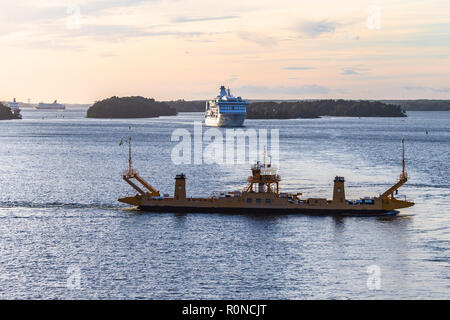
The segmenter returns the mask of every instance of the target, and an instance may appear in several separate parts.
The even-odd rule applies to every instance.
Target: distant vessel
[[[43,110],[65,110],[66,108],[67,107],[63,104],[58,104],[56,99],[53,103],[39,103],[36,109]]]
[[[230,89],[226,90],[224,86],[220,86],[220,94],[214,99],[206,102],[205,125],[209,126],[228,127],[238,127],[243,126],[246,116],[246,109],[249,103],[240,97],[235,97],[231,95]]]
[[[336,176],[334,180],[333,198],[329,201],[325,198],[303,198],[301,193],[279,193],[279,183],[281,179],[278,173],[278,169],[270,163],[258,162],[251,167],[252,175],[248,177],[248,185],[240,191],[216,193],[207,198],[188,198],[186,195],[185,174],[178,174],[175,178],[175,190],[173,198],[168,195],[161,196],[160,192],[139,176],[138,172],[133,169],[131,159],[131,137],[129,143],[129,168],[123,175],[123,179],[137,191],[137,195],[119,199],[120,202],[136,206],[141,210],[153,212],[235,213],[246,214],[269,214],[273,215],[286,214],[295,214],[361,216],[372,216],[395,215],[399,213],[396,209],[405,208],[413,206],[414,202],[396,199],[397,190],[409,179],[405,170],[404,149],[404,144],[403,140],[403,169],[398,182],[383,193],[377,197],[366,197],[355,200],[347,200],[345,196],[344,177]],[[138,186],[132,179],[140,183],[143,187]]]
[[[17,119],[22,119],[22,115],[20,113],[19,103],[17,102],[16,101],[16,97],[15,99],[14,97],[13,102],[9,102],[8,105],[10,108],[12,112]]]

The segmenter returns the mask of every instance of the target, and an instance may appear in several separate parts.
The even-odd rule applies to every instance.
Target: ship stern
[[[244,113],[242,114],[220,114],[218,119],[217,126],[222,127],[242,127],[244,124],[246,118],[246,114]]]

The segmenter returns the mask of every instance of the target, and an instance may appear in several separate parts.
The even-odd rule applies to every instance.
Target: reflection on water
[[[0,122],[0,173],[2,178],[0,200],[0,298],[148,298],[161,299],[196,298],[327,299],[396,298],[449,298],[450,241],[447,214],[450,210],[449,191],[450,112],[411,112],[407,119],[355,118],[329,118],[301,120],[247,120],[247,128],[280,129],[280,173],[283,180],[280,186],[283,192],[303,192],[305,196],[331,197],[333,176],[346,176],[348,198],[380,194],[396,181],[401,169],[401,138],[406,137],[407,169],[411,179],[400,191],[417,202],[414,207],[403,210],[395,217],[357,217],[286,215],[276,216],[210,214],[144,213],[118,203],[116,198],[132,193],[128,185],[121,180],[121,173],[127,164],[127,150],[118,146],[120,140],[128,134],[131,124],[134,142],[135,165],[143,176],[165,193],[173,193],[173,177],[182,171],[187,174],[187,193],[193,196],[203,196],[213,190],[235,190],[245,184],[249,171],[246,166],[175,166],[170,163],[171,133],[176,128],[192,129],[192,123],[201,119],[201,114],[182,114],[174,118],[127,120],[105,120],[85,119],[83,110],[63,112],[64,118],[53,113],[23,110],[24,120]],[[367,286],[369,266],[377,266],[381,274],[381,289],[372,292]],[[79,266],[81,273],[81,290],[72,290],[67,287],[68,269]]]

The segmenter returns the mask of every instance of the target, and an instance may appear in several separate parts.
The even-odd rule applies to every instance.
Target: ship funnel
[[[225,87],[226,86],[221,86],[220,89],[220,95],[218,96],[222,97],[227,95],[227,93]]]
[[[177,200],[186,200],[186,189],[185,182],[186,178],[184,174],[183,173],[181,174],[176,175],[175,180],[175,186],[174,199]]]
[[[344,203],[345,201],[345,187],[344,185],[345,181],[344,177],[336,176],[334,180],[333,200],[333,202],[338,203]]]

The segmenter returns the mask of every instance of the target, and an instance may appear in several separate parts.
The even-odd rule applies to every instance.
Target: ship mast
[[[267,149],[265,145],[264,152],[264,156],[263,165],[258,160],[251,168],[252,172],[252,176],[248,176],[248,185],[244,190],[247,192],[270,193],[274,193],[278,198],[279,194],[279,183],[281,179],[277,172],[277,168],[272,165],[272,158],[269,154],[270,164],[266,164]]]
[[[129,156],[128,160],[129,166],[129,172],[131,175],[132,171],[132,157],[131,144],[132,140],[131,135],[128,140],[130,141],[128,141],[129,149]]]
[[[263,164],[265,168],[266,163],[266,159],[267,149],[265,145],[264,148],[264,161]]]
[[[395,192],[404,184],[408,181],[408,175],[405,168],[405,152],[404,139],[402,139],[402,172],[400,175],[399,181],[397,183],[380,195],[380,198],[388,198],[390,195],[392,199],[393,197],[394,199],[394,192]]]
[[[404,177],[406,173],[405,170],[405,152],[404,137],[402,140],[402,174]]]
[[[129,167],[127,171],[123,174],[123,179],[135,189],[139,193],[143,196],[152,197],[160,197],[160,192],[150,184],[141,177],[139,175],[137,171],[133,169],[132,164],[132,151],[131,147],[132,143],[131,135],[128,139],[128,144],[129,150],[128,161]],[[141,185],[148,190],[145,191],[133,182],[131,179],[137,180]]]

